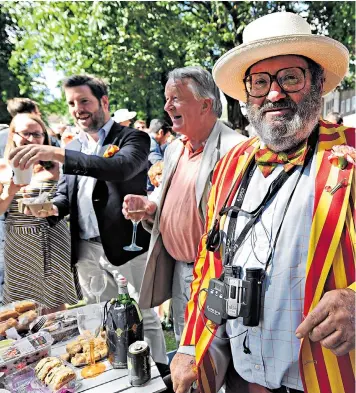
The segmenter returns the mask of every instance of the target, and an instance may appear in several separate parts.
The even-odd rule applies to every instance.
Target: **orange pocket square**
[[[118,146],[114,145],[109,145],[109,146],[106,150],[103,156],[104,158],[108,158],[113,156],[115,154],[120,150]]]

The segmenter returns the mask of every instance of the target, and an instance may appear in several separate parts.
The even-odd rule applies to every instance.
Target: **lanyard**
[[[234,205],[229,207],[224,207],[220,213],[221,215],[226,214],[230,211],[232,212],[230,218],[227,234],[226,246],[225,251],[224,266],[231,265],[233,261],[235,254],[242,244],[246,236],[250,230],[262,213],[267,204],[273,199],[286,181],[294,172],[297,168],[297,166],[293,166],[288,172],[282,171],[269,187],[267,193],[258,207],[249,213],[241,208],[246,192],[254,171],[256,168],[256,164],[252,167],[251,162],[243,177]],[[272,254],[277,242],[281,229],[285,217],[296,188],[303,173],[313,155],[317,140],[317,133],[314,129],[310,137],[310,143],[302,169],[287,202],[282,218],[281,223],[278,229],[272,250],[269,255],[265,268],[266,271],[272,258]],[[240,211],[251,216],[251,218],[245,226],[236,240],[234,240],[237,218]]]

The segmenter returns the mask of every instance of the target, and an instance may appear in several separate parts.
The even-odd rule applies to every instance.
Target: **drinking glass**
[[[77,313],[77,317],[78,327],[80,334],[88,338],[90,347],[90,364],[84,368],[81,373],[83,378],[91,378],[97,376],[105,371],[106,367],[103,363],[95,363],[94,348],[94,338],[99,334],[103,321],[103,310],[100,304],[94,304],[78,309]]]
[[[107,285],[107,275],[105,271],[95,271],[91,273],[89,273],[90,277],[89,282],[89,289],[92,294],[96,297],[96,301],[99,305],[100,301],[100,297],[104,291]]]
[[[131,221],[133,225],[133,229],[132,240],[131,244],[122,248],[126,251],[141,251],[143,247],[137,246],[136,241],[137,227],[139,223],[145,215],[146,211],[144,207],[144,201],[140,198],[133,198],[128,201],[128,213],[132,216]]]

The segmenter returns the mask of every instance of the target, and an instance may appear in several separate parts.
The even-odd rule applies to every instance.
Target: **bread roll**
[[[7,330],[13,327],[17,328],[18,326],[18,322],[17,320],[13,318],[10,318],[4,322],[0,323],[0,334],[1,336],[5,336],[6,334],[6,330]]]
[[[15,306],[15,310],[19,313],[23,313],[30,310],[35,310],[37,306],[35,302],[31,301],[20,301],[22,302],[18,302]]]
[[[0,312],[0,322],[2,322],[8,320],[10,318],[18,318],[19,314],[17,311],[13,310],[5,310],[7,311]]]
[[[20,330],[27,329],[30,323],[36,319],[38,315],[36,311],[32,310],[31,310],[21,314],[18,318],[19,326]]]

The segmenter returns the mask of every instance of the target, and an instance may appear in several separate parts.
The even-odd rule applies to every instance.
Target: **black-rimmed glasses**
[[[248,75],[244,78],[244,83],[247,91],[250,96],[257,98],[263,97],[268,95],[273,81],[276,81],[282,90],[287,93],[294,93],[302,90],[305,86],[306,79],[305,76],[307,68],[305,69],[298,67],[290,67],[278,70],[276,74],[272,75],[267,72],[255,73]]]
[[[40,139],[44,137],[45,136],[44,133],[40,132],[30,132],[25,131],[21,132],[15,132],[15,134],[16,134],[27,140],[28,139],[32,136],[35,139]]]

